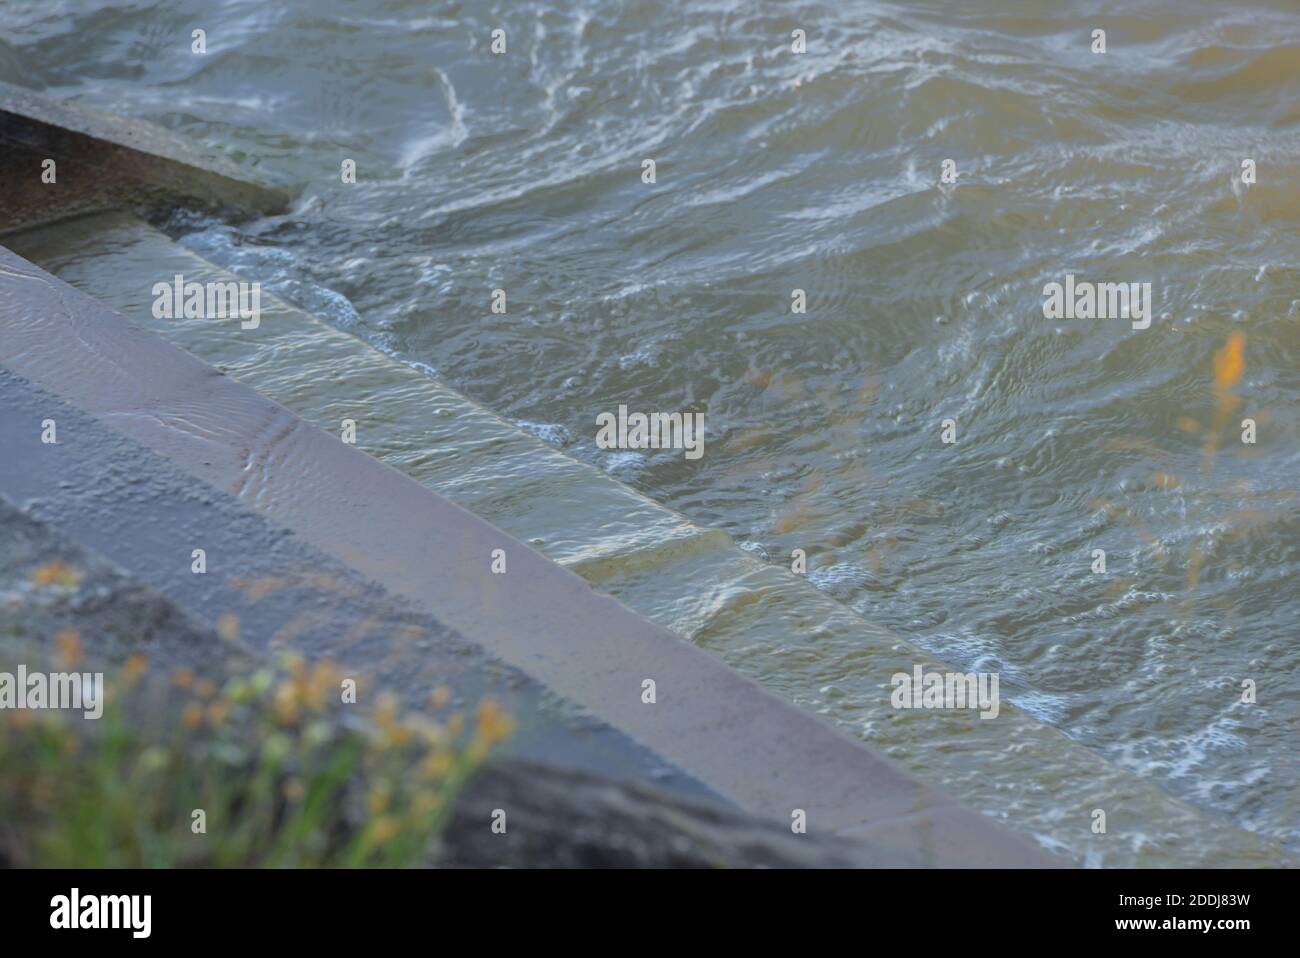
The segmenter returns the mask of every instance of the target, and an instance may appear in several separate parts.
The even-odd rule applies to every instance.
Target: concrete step
[[[239,280],[130,216],[105,215],[8,237],[11,248],[118,310],[134,322],[224,371],[337,437],[343,419],[355,419],[359,447],[576,572],[602,591],[709,652],[786,699],[819,714],[862,742],[892,757],[911,772],[1082,864],[1119,866],[1269,864],[1286,861],[1281,852],[1255,835],[1200,812],[1005,703],[996,720],[980,720],[973,712],[899,711],[890,706],[889,677],[914,667],[958,671],[869,622],[790,572],[740,551],[722,531],[702,528],[513,426],[420,371],[293,307],[264,294],[260,327],[244,331],[236,319],[155,319],[152,285],[171,282],[176,273],[196,282]],[[880,695],[842,704],[822,690],[847,674],[874,676]],[[1092,811],[1107,811],[1108,834],[1092,834]],[[872,831],[880,822],[845,823],[843,829]],[[257,500],[259,478],[252,475],[245,495]],[[567,684],[557,673],[553,688]]]
[[[90,503],[98,509],[63,528],[69,535],[97,534],[111,558],[133,573],[193,548],[192,531],[172,517],[187,504],[231,501],[301,547],[312,549],[473,643],[478,651],[517,670],[740,809],[781,829],[805,815],[808,831],[822,839],[864,832],[842,846],[863,851],[859,862],[951,866],[1044,866],[1061,862],[794,706],[590,586],[584,580],[439,494],[139,326],[6,249],[0,248],[0,363],[13,392],[32,401],[0,403],[0,418],[12,436],[7,484],[40,484],[60,505]],[[399,634],[388,643],[390,669],[419,671],[446,650],[427,649]],[[41,442],[44,403],[71,423],[54,444]],[[159,458],[182,479],[182,489],[153,494]],[[101,464],[105,457],[132,459],[144,490]],[[314,324],[316,336],[341,335],[277,303],[280,322]],[[658,683],[653,703],[642,697],[647,677]],[[497,552],[508,556],[508,570],[490,570]],[[341,350],[366,349],[357,340],[342,336]],[[226,568],[224,589],[242,572]],[[122,273],[99,278],[131,285]]]

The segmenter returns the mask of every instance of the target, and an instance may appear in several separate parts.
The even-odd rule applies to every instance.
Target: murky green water
[[[1191,802],[1296,848],[1300,843],[1300,628],[1296,627],[1300,532],[1296,493],[1300,324],[1300,11],[1291,3],[745,3],[657,3],[201,2],[142,5],[4,1],[0,77],[166,124],[305,189],[293,214],[238,230],[199,223],[188,245],[384,348],[428,366],[449,384],[702,524],[719,526],[773,564],[804,548],[813,582],[869,619],[966,668],[1001,672],[1004,694],[1025,710]],[[594,445],[596,415],[624,403],[643,411],[704,411],[705,454],[605,452]],[[1044,319],[1042,287],[1069,274],[1095,282],[1151,282],[1155,301],[1149,330],[1120,319]],[[828,710],[880,690],[849,671],[829,677],[809,707]],[[1241,333],[1241,373],[1213,358]],[[357,161],[358,184],[339,183],[342,159]],[[189,52],[193,28],[207,30],[207,55]],[[792,29],[808,31],[808,53],[790,53]],[[1107,53],[1091,53],[1091,31],[1107,29]],[[1240,420],[1257,421],[1257,443],[1242,444]],[[1258,182],[1241,184],[1241,159],[1255,160]],[[941,420],[956,420],[957,443],[941,443]],[[506,55],[488,50],[495,28],[506,30]],[[791,314],[793,289],[807,291],[807,313]],[[938,182],[946,158],[959,172],[955,187]],[[1240,702],[1244,679],[1258,684],[1256,705]],[[495,288],[506,290],[507,314],[489,310]],[[819,667],[772,655],[771,669]],[[1093,549],[1107,551],[1107,573],[1092,573]],[[645,158],[657,161],[657,183],[641,182]]]

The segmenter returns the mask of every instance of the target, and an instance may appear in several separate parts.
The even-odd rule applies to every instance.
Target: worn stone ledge
[[[0,212],[0,233],[94,211],[123,207],[143,212],[180,205],[209,210],[234,218],[285,212],[290,195],[284,190],[251,182],[248,173],[151,123],[107,114],[0,81]],[[47,159],[55,160],[55,184],[42,181],[42,162]]]

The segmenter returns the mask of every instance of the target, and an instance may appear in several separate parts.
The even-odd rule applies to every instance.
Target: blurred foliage
[[[290,656],[273,667],[218,683],[182,669],[167,677],[152,676],[146,660],[136,655],[105,688],[103,717],[86,721],[81,710],[0,710],[0,861],[17,867],[302,867],[418,866],[429,862],[458,791],[495,745],[511,733],[511,719],[489,700],[468,720],[460,712],[443,716],[451,697],[444,688],[431,695],[429,715],[401,715],[395,699],[380,697],[370,709],[343,702],[344,675],[328,661],[312,665]],[[56,643],[62,668],[71,669],[81,657],[79,639],[69,631]],[[196,832],[196,809],[203,812],[205,831]]]

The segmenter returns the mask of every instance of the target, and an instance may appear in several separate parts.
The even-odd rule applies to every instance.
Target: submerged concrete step
[[[354,570],[649,749],[712,791],[782,828],[806,816],[808,830],[824,837],[867,829],[871,835],[856,847],[888,849],[890,861],[921,865],[1048,865],[1058,863],[1032,844],[904,772],[888,760],[775,696],[695,647],[593,590],[582,579],[424,486],[298,416],[0,247],[0,364],[32,390],[44,391],[131,443],[137,443],[195,481],[196,495],[209,485],[309,547]],[[14,474],[41,476],[27,461],[42,456],[46,469],[84,439],[74,430],[52,445],[34,441],[42,424],[31,412],[19,415],[31,431]],[[191,548],[164,520],[160,533],[178,550]],[[309,316],[280,307],[281,320],[315,323]],[[498,550],[508,557],[508,570],[491,571]],[[408,646],[404,654],[418,667],[421,649]],[[656,682],[656,698],[645,698],[647,679]],[[365,348],[344,336],[340,349]],[[334,334],[318,324],[315,335]]]
[[[176,274],[201,283],[236,279],[129,216],[105,216],[9,238],[15,249],[148,328],[336,435],[344,419],[356,421],[358,446],[573,570],[599,588],[806,709],[819,713],[855,737],[895,758],[913,773],[1082,863],[1114,865],[1268,864],[1285,862],[1282,852],[1251,834],[1202,813],[1004,703],[997,720],[981,721],[973,712],[897,711],[890,706],[889,676],[914,667],[955,671],[893,634],[873,626],[799,577],[739,550],[721,531],[704,529],[518,429],[421,372],[274,298],[263,296],[260,327],[245,331],[235,319],[157,319],[152,310],[154,282],[170,283]],[[881,691],[868,704],[842,705],[824,690],[847,674],[870,674]],[[1106,810],[1108,833],[1092,834],[1093,809]],[[844,828],[879,829],[880,823],[863,823]],[[903,815],[900,835],[913,828]]]

